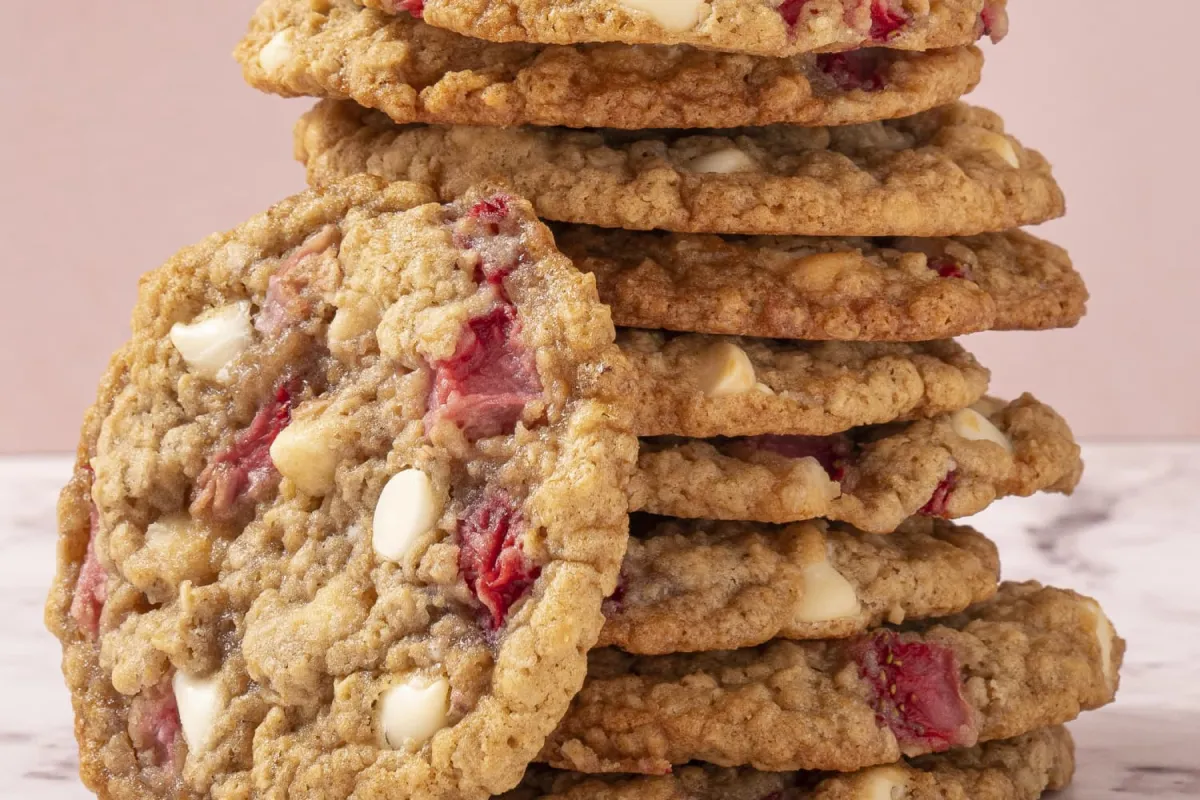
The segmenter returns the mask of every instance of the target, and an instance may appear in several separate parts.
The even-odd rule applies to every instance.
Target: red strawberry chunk
[[[474,439],[511,433],[522,414],[526,403],[540,395],[542,387],[533,355],[518,339],[521,327],[515,306],[502,302],[486,314],[469,320],[452,358],[434,363],[435,374],[433,390],[430,397],[427,424],[446,418],[459,425],[470,439]]]
[[[407,12],[416,18],[420,19],[423,15],[424,0],[389,0],[385,4],[385,8],[392,13]]]
[[[491,197],[478,202],[468,211],[468,216],[496,226],[508,218],[509,211],[509,204],[512,199],[501,192]]]
[[[867,684],[871,703],[880,723],[890,729],[905,752],[935,752],[974,744],[977,734],[972,723],[971,711],[963,697],[959,666],[955,653],[946,646],[921,642],[904,642],[896,632],[884,630],[850,644],[850,655],[858,665],[860,678]]]
[[[472,592],[489,613],[491,630],[497,630],[502,626],[510,609],[529,589],[540,574],[540,567],[531,563],[522,550],[521,537],[525,528],[524,517],[505,492],[484,492],[470,505],[457,525],[457,540],[459,547],[459,568]]]
[[[170,767],[175,770],[181,769],[184,753],[180,719],[176,699],[169,679],[145,690],[132,699],[128,719],[128,730],[130,738],[138,752],[156,766]]]
[[[502,192],[475,203],[454,225],[454,239],[457,246],[475,251],[479,258],[473,278],[479,283],[486,283],[497,288],[500,298],[505,299],[502,281],[524,261],[527,255],[521,237],[521,225],[518,219],[510,216],[511,197]]]
[[[845,477],[854,449],[853,443],[848,436],[841,434],[825,436],[780,435],[768,434],[750,437],[744,437],[739,440],[754,449],[774,452],[789,458],[801,458],[810,457],[816,459],[832,480],[840,481]]]
[[[307,240],[271,275],[263,305],[255,319],[255,329],[267,336],[277,336],[288,328],[311,316],[315,304],[311,290],[329,289],[336,278],[337,264],[331,261],[311,260],[335,247],[339,232],[336,226],[328,225]]]
[[[79,628],[92,640],[98,635],[100,618],[107,595],[107,573],[96,552],[95,539],[99,529],[99,516],[97,507],[92,502],[90,510],[90,522],[89,539],[85,558],[78,576],[70,609],[70,613]]]
[[[836,85],[843,90],[858,90],[873,92],[882,90],[886,84],[883,69],[886,62],[873,50],[860,50],[838,53],[827,53],[818,55],[816,62],[818,68],[831,77]]]
[[[893,9],[891,0],[872,0],[871,11],[871,22],[869,35],[872,40],[878,42],[885,42],[891,38],[908,22],[908,18],[901,9]]]
[[[944,518],[947,513],[949,500],[957,483],[957,473],[952,468],[938,484],[929,500],[918,512],[924,515]]]
[[[299,378],[281,381],[270,400],[261,407],[247,428],[240,432],[229,447],[213,456],[197,480],[195,497],[191,506],[192,514],[209,510],[216,518],[229,518],[235,515],[243,501],[257,502],[267,498],[277,485],[279,474],[270,458],[270,447],[280,432],[290,424],[292,405],[304,384]]]
[[[938,274],[941,278],[951,278],[970,279],[970,270],[966,265],[962,264],[952,257],[943,255],[938,257],[932,258],[927,261],[927,266]]]
[[[783,0],[776,9],[790,30],[795,28],[803,11],[805,6],[810,0]]]
[[[980,18],[981,26],[981,35],[989,36],[993,43],[998,43],[1005,38],[1009,30],[1009,20],[1006,8],[1002,3],[998,3],[993,0],[988,0],[981,12]]]

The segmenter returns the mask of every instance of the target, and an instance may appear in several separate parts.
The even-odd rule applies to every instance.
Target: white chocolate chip
[[[980,139],[983,146],[997,154],[1013,168],[1018,168],[1020,164],[1017,154],[1010,140],[1004,134],[988,131]]]
[[[707,396],[718,397],[747,391],[756,388],[757,382],[754,368],[747,354],[738,345],[722,340],[706,350],[698,380],[700,388]]]
[[[901,800],[908,795],[907,778],[903,770],[894,766],[884,766],[870,769],[861,774],[858,790],[855,796],[855,800]]]
[[[434,527],[441,513],[434,495],[432,482],[425,473],[417,469],[406,469],[391,477],[383,489],[374,511],[373,532],[373,547],[382,558],[393,561],[401,561],[421,537]]]
[[[1096,602],[1088,600],[1084,603],[1095,618],[1095,625],[1094,630],[1099,646],[1103,673],[1107,687],[1112,687],[1115,681],[1115,677],[1112,653],[1115,631],[1110,621]]]
[[[756,162],[742,150],[730,147],[718,150],[693,158],[687,163],[687,167],[691,172],[700,173],[717,173],[726,174],[740,172],[755,171],[758,167]]]
[[[825,560],[806,564],[803,569],[804,587],[803,595],[797,608],[795,618],[797,622],[807,623],[822,622],[855,617],[861,612],[861,605],[854,589],[847,579]]]
[[[671,32],[681,32],[694,28],[701,18],[706,8],[705,0],[618,0],[621,6],[648,14],[664,29]]]
[[[275,34],[259,53],[258,60],[261,67],[268,73],[273,73],[282,69],[292,55],[292,44],[294,37],[294,31],[289,28]]]
[[[384,744],[395,749],[411,745],[419,747],[427,741],[439,730],[446,726],[449,704],[450,685],[444,677],[432,680],[414,676],[407,681],[390,687],[383,694],[379,710],[381,736]]]
[[[180,353],[191,370],[203,377],[224,382],[229,379],[227,367],[250,345],[253,335],[250,319],[250,302],[240,301],[219,308],[198,317],[189,324],[177,323],[172,326],[169,335],[172,343]]]
[[[302,492],[315,496],[323,496],[333,489],[335,471],[340,455],[338,444],[332,426],[327,422],[320,419],[307,420],[295,420],[280,432],[270,447],[270,458],[283,477],[291,479]]]
[[[969,407],[955,412],[951,417],[951,427],[959,436],[972,441],[986,440],[1002,446],[1009,454],[1013,453],[1013,447],[1009,438],[982,414]]]
[[[181,671],[176,671],[172,679],[172,684],[184,738],[190,751],[194,753],[204,750],[208,744],[211,737],[214,719],[224,703],[224,699],[220,684],[216,676],[204,678],[190,676]]]
[[[771,387],[766,384],[761,382],[757,382],[754,386],[755,390],[763,394],[770,395],[775,395],[775,391]]]

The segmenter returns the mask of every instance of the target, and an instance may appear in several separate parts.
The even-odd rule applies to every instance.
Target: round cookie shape
[[[427,183],[447,198],[482,180],[499,180],[529,199],[543,219],[616,228],[702,233],[836,236],[955,236],[1000,231],[1061,216],[1065,201],[1045,158],[1005,133],[1001,118],[990,111],[957,103],[901,119],[832,128],[783,125],[703,131],[577,131],[561,128],[486,128],[455,126],[396,125],[385,115],[348,102],[322,101],[302,118],[295,131],[296,157],[307,166],[309,182],[318,186],[360,172]]]
[[[921,52],[877,48],[845,53],[804,54],[781,59],[700,50],[687,46],[635,47],[619,44],[545,45],[485,42],[429,26],[408,15],[396,16],[361,8],[351,0],[339,0],[315,10],[308,0],[267,0],[258,10],[235,54],[250,85],[274,94],[353,100],[365,107],[379,109],[396,122],[501,126],[526,125],[636,129],[732,127],[784,123],[803,125],[842,125],[905,116],[951,102],[975,88],[984,62],[978,48],[968,46]]]
[[[364,5],[396,14],[407,13],[438,26],[480,39],[565,44],[596,41],[615,41],[630,44],[686,44],[708,49],[777,57],[816,51],[836,51],[876,45],[907,50],[925,50],[969,43],[985,35],[998,43],[1008,32],[1006,0],[758,0],[473,0],[360,0]]]
[[[617,392],[626,368],[591,278],[573,269],[524,200],[483,188],[444,206],[417,184],[386,184],[366,176],[288,199],[238,228],[185,250],[142,280],[131,340],[117,352],[86,417],[74,475],[60,501],[59,570],[47,604],[47,623],[64,644],[63,673],[72,692],[84,781],[107,798],[242,796],[484,798],[514,786],[584,680],[586,658],[602,626],[601,602],[615,587],[626,539],[625,486],[637,449]]]
[[[888,537],[868,534],[845,525],[816,520],[783,526],[744,522],[686,521],[636,516],[617,591],[605,604],[606,621],[598,644],[646,655],[733,649],[756,646],[776,637],[801,640],[847,638],[881,624],[948,615],[994,596],[999,579],[999,558],[994,545],[975,529],[929,518],[912,518]]]
[[[1053,410],[1027,394],[1009,403],[986,397],[972,407],[934,418],[862,428],[823,437],[774,435],[707,439],[643,438],[636,472],[630,485],[631,509],[678,517],[783,523],[820,518],[842,521],[870,533],[890,533],[914,513],[948,520],[977,513],[1002,496],[1026,496],[1038,491],[1072,492],[1083,471],[1080,449],[1065,421]]]
[[[602,301],[611,306],[616,324],[625,326],[773,338],[852,341],[927,341],[987,330],[1039,330],[1074,326],[1084,315],[1088,292],[1065,250],[1022,231],[938,239],[902,238],[721,237],[712,235],[625,231],[588,226],[556,225],[556,242],[578,267],[596,274]]]
[[[623,393],[634,410],[634,431],[640,436],[674,435],[692,437],[739,436],[774,434],[823,436],[865,425],[935,416],[964,408],[979,400],[987,389],[989,374],[964,348],[952,341],[916,343],[809,342],[618,329],[618,344],[630,363],[631,383]]]
[[[765,771],[826,770],[845,772],[1017,736],[1074,719],[1082,711],[1100,707],[1114,700],[1124,646],[1095,601],[1067,590],[1030,583],[1003,583],[995,597],[957,616],[895,628],[880,628],[849,640],[798,642],[781,640],[743,650],[657,656],[632,656],[609,648],[592,651],[587,682],[539,758],[554,767],[579,771],[665,774],[675,765],[701,761],[724,767],[749,766]]]
[[[951,797],[979,800],[1037,800],[1045,792],[1067,788],[1075,771],[1074,743],[1066,727],[1050,726],[1011,739],[992,741],[972,747],[914,758],[845,774],[798,772],[762,772],[749,768],[724,768],[707,765],[690,765],[677,768],[665,776],[622,776],[588,775],[532,766],[519,788],[503,796],[505,800],[744,800],[784,797],[800,800],[892,800],[895,796],[911,800],[941,800]]]

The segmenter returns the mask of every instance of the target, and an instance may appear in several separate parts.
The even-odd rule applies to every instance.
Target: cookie
[[[446,198],[481,180],[501,180],[531,200],[540,216],[552,220],[640,230],[661,229],[683,232],[838,236],[952,236],[1004,230],[1060,216],[1065,203],[1045,158],[1004,133],[1000,117],[984,109],[957,103],[898,120],[832,128],[808,128],[786,125],[716,131],[576,131],[560,128],[478,128],[455,126],[397,126],[383,114],[347,102],[323,101],[303,117],[296,129],[296,155],[307,166],[310,182],[318,186],[365,170],[392,180],[412,180],[432,186]]]
[[[817,340],[926,341],[986,330],[1038,330],[1073,326],[1083,317],[1088,293],[1065,250],[1022,231],[945,239],[828,239],[797,237],[737,237],[614,230],[587,226],[555,225],[557,245],[581,268],[596,274],[602,301],[611,306],[617,325],[710,333]]]
[[[755,649],[666,656],[633,656],[611,649],[592,651],[587,681],[557,731],[549,739],[540,759],[556,767],[584,772],[666,773],[674,765],[697,760],[720,766],[748,766],[767,771],[816,770],[851,771],[919,755],[1013,737],[1074,719],[1079,713],[1113,701],[1124,645],[1095,601],[1066,590],[1012,583],[1002,585],[996,597],[959,616],[898,630],[882,628],[851,640],[804,642],[778,640]]]
[[[398,14],[407,12],[434,25],[473,37],[491,40],[566,44],[594,41],[616,41],[632,44],[686,44],[713,50],[751,53],[764,56],[785,56],[803,52],[845,50],[874,45],[911,50],[925,50],[969,43],[985,35],[998,43],[1009,30],[1005,0],[756,0],[569,0],[361,0],[364,5]]]
[[[692,334],[677,335],[634,329],[619,329],[617,342],[630,363],[632,382],[624,392],[634,410],[634,431],[641,436],[677,435],[690,437],[751,436],[762,434],[827,435],[858,426],[932,416],[964,408],[979,400],[986,390],[990,373],[955,341],[918,343],[806,342]]]
[[[505,795],[503,800],[758,800],[787,797],[791,800],[944,800],[952,797],[976,800],[1038,800],[1044,791],[1062,790],[1070,783],[1075,770],[1074,745],[1070,733],[1063,726],[1052,726],[1010,739],[993,741],[972,747],[910,759],[849,774],[762,772],[748,768],[722,768],[709,765],[687,765],[662,776],[604,776],[565,772],[539,767],[531,768],[519,788]]]
[[[84,427],[73,478],[60,499],[59,570],[48,601],[47,621],[64,646],[63,669],[73,697],[84,781],[105,797],[347,797],[482,798],[514,787],[584,680],[586,653],[602,626],[601,603],[615,588],[627,531],[623,481],[632,469],[636,445],[616,391],[623,368],[610,319],[589,278],[574,270],[525,201],[488,192],[440,206],[425,187],[360,179],[286,201],[233,231],[189,248],[143,279],[130,341],[115,354]]]
[[[337,0],[314,8],[310,0],[269,0],[259,9],[236,53],[248,82],[259,89],[281,95],[349,99],[386,113],[394,122],[505,126],[520,125],[626,128],[729,127],[772,124],[841,125],[906,116],[957,100],[976,86],[982,69],[982,54],[973,46],[921,52],[880,49],[794,56],[782,59],[719,53],[686,47],[631,47],[619,44],[547,45],[490,43],[431,27],[407,15],[394,16],[360,8],[350,0]]]
[[[881,624],[951,614],[994,596],[999,578],[999,559],[994,544],[974,529],[934,519],[914,518],[888,537],[867,534],[844,525],[812,521],[779,527],[757,523],[643,519],[637,514],[616,594],[605,605],[606,622],[598,644],[615,646],[632,653],[653,654],[735,649],[759,645],[773,638],[808,639],[844,638]]]
[[[953,519],[977,513],[997,498],[1046,491],[1070,493],[1082,473],[1080,450],[1063,418],[1028,394],[1008,404],[986,398],[977,406],[933,419],[864,428],[824,437],[764,436],[717,439],[643,438],[637,471],[630,485],[631,509],[684,518],[747,520],[778,523],[820,518],[843,521],[873,534],[891,532],[913,513]]]

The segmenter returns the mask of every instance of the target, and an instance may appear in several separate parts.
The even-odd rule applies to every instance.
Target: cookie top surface
[[[747,436],[766,434],[826,435],[865,425],[932,416],[964,408],[979,400],[987,388],[989,374],[964,348],[952,341],[919,343],[809,342],[618,329],[618,344],[630,363],[631,384],[622,392],[634,410],[634,431],[641,436],[675,435],[692,437]]]
[[[844,50],[876,45],[909,50],[924,50],[969,43],[986,34],[998,42],[1008,31],[1006,0],[734,0],[568,0],[360,0],[365,5],[397,14],[407,12],[432,24],[470,36],[495,41],[521,41],[563,44],[593,41],[617,41],[632,44],[686,44],[709,49],[778,57],[821,50]]]
[[[1069,785],[1075,769],[1074,746],[1070,733],[1062,726],[1050,726],[1016,737],[843,774],[800,772],[762,772],[749,768],[722,768],[709,765],[685,765],[664,776],[599,776],[532,767],[519,788],[504,796],[504,800],[720,800],[762,800],[771,796],[787,800],[891,800],[894,796],[912,800],[944,800],[951,797],[978,800],[1038,800],[1046,790],[1060,790]]]
[[[872,533],[890,533],[914,513],[949,519],[976,514],[997,498],[1043,491],[1071,492],[1082,474],[1080,450],[1063,418],[1028,394],[1009,403],[986,398],[973,407],[930,419],[861,428],[825,437],[766,435],[734,438],[688,439],[669,437],[642,440],[638,468],[630,485],[632,509],[684,518],[747,520],[779,523],[819,518],[843,521]]]
[[[840,125],[906,116],[954,101],[971,90],[979,80],[983,56],[974,46],[922,52],[880,49],[794,56],[782,59],[712,52],[684,46],[663,47],[614,44],[546,45],[486,42],[434,28],[406,14],[397,16],[361,8],[351,0],[340,0],[315,8],[309,0],[268,0],[259,9],[236,53],[248,82],[262,90],[288,96],[306,95],[349,100],[385,112],[394,122],[507,126],[524,125],[624,128],[694,128],[773,124]]]
[[[789,237],[721,237],[713,235],[626,231],[585,226],[555,225],[556,242],[578,267],[596,274],[602,301],[611,306],[616,324],[625,326],[750,336],[823,340],[927,341],[987,330],[1036,330],[1074,326],[1083,316],[1088,293],[1065,250],[1022,231],[942,239],[873,239]]]
[[[897,629],[881,628],[850,640],[798,642],[780,640],[744,650],[662,656],[633,656],[611,649],[592,651],[587,682],[540,757],[553,766],[585,772],[665,773],[672,765],[698,760],[721,766],[751,766],[766,771],[812,770],[850,771],[918,755],[1017,736],[1074,719],[1081,711],[1107,705],[1115,695],[1124,645],[1095,601],[1070,591],[1029,584],[1003,584],[996,597],[960,615]]]
[[[58,576],[48,602],[47,620],[64,645],[64,671],[73,693],[84,781],[113,798],[228,796],[484,797],[514,786],[584,678],[586,653],[602,625],[601,602],[615,587],[628,529],[623,489],[637,449],[613,380],[624,369],[611,322],[590,278],[573,269],[525,201],[484,191],[443,207],[422,187],[360,179],[288,200],[235,230],[188,249],[143,279],[130,341],[114,357],[86,420],[74,478],[61,496]]]
[[[1064,200],[1044,157],[1004,133],[1002,120],[993,112],[959,103],[900,119],[834,128],[809,128],[786,125],[710,131],[575,131],[562,128],[484,128],[457,126],[396,125],[383,114],[343,101],[323,101],[305,115],[295,129],[296,155],[307,166],[310,182],[317,186],[360,172],[427,183],[449,198],[481,180],[500,180],[531,200],[541,218],[638,230],[662,229],[681,232],[837,236],[952,236],[1004,230],[1053,218],[1064,212]]]
[[[867,534],[844,525],[813,521],[779,527],[760,523],[669,520],[635,515],[632,535],[616,593],[604,605],[607,620],[599,641],[633,653],[656,654],[734,649],[759,645],[773,638],[822,639],[849,637],[879,624],[951,614],[993,596],[999,579],[999,559],[994,544],[974,529],[928,518],[913,518],[888,537]]]

